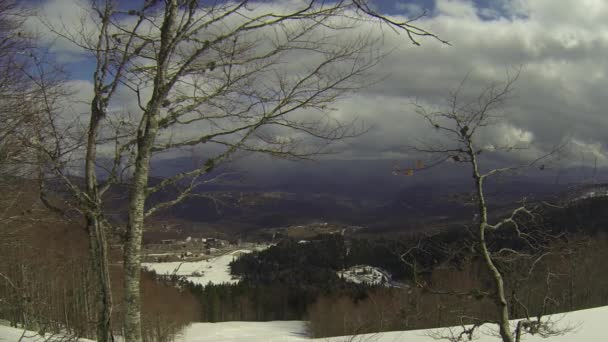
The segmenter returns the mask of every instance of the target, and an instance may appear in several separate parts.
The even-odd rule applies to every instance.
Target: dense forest
[[[0,232],[0,275],[11,281],[0,281],[0,318],[9,322],[10,326],[21,327],[41,333],[66,333],[74,338],[94,338],[96,330],[95,311],[99,304],[93,294],[98,285],[90,269],[86,233],[79,220],[69,220],[50,210],[39,202],[36,186],[16,180],[14,187],[2,187],[4,196],[15,196],[15,205],[5,207],[4,213],[11,221]],[[180,289],[173,283],[159,279],[153,273],[143,272],[141,290],[143,294],[143,321],[147,341],[171,341],[176,333],[190,322],[199,320],[201,311],[198,301],[189,291]],[[113,249],[111,256],[114,265],[111,269],[112,283],[112,296],[115,306],[113,317],[117,323],[114,328],[116,333],[120,333],[124,311],[120,289],[123,280],[122,269],[116,262],[121,256],[120,249]]]

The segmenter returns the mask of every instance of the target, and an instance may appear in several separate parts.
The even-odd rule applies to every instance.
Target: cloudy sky
[[[371,24],[358,30],[375,30],[387,50],[394,49],[372,72],[371,79],[377,80],[375,84],[335,103],[335,117],[346,120],[356,116],[372,128],[366,135],[339,145],[339,158],[370,158],[405,159],[409,157],[406,147],[428,137],[431,131],[414,112],[412,102],[416,101],[438,109],[450,91],[454,90],[468,74],[468,81],[463,89],[465,96],[473,96],[491,82],[504,80],[508,72],[521,67],[521,73],[515,85],[515,92],[504,109],[504,121],[488,129],[480,139],[493,144],[521,142],[534,146],[531,153],[540,153],[564,141],[568,142],[569,160],[573,163],[597,161],[601,165],[607,165],[608,91],[608,2],[603,0],[426,0],[406,1],[374,0],[373,5],[381,12],[394,17],[412,17],[427,12],[416,24],[451,42],[449,46],[430,38],[420,39],[421,46],[414,46],[405,35]],[[53,41],[52,51],[65,63],[78,90],[77,97],[84,99],[91,96],[90,85],[93,63],[76,47],[43,34],[45,42]],[[79,25],[79,9],[87,5],[86,0],[48,0],[31,3],[48,20],[64,23],[67,27]],[[119,106],[131,106],[132,96],[124,95]],[[30,22],[34,29],[43,31],[42,26]],[[277,1],[271,5],[280,7],[283,2]]]

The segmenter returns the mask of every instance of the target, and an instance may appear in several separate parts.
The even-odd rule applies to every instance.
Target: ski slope
[[[274,321],[270,322],[233,322],[211,323],[194,323],[183,332],[176,342],[234,342],[238,341],[257,342],[299,342],[303,341],[352,342],[425,342],[435,341],[429,334],[440,329],[430,330],[401,331],[362,335],[315,339],[311,339],[306,336],[306,322],[300,321]],[[555,315],[553,317],[559,320],[559,326],[565,326],[577,327],[574,331],[562,336],[557,336],[547,339],[537,336],[525,336],[523,341],[530,342],[599,342],[608,341],[608,330],[605,326],[608,322],[608,306]],[[0,342],[16,342],[23,335],[23,330],[0,325]],[[493,331],[486,329],[483,335],[478,335],[474,341],[481,342],[496,342],[500,340]],[[60,341],[57,339],[45,339],[32,332],[27,332],[24,342]],[[81,338],[80,342],[92,342]]]
[[[142,263],[142,267],[154,271],[160,275],[175,275],[183,277],[196,284],[206,285],[209,283],[215,284],[230,283],[237,283],[239,279],[230,275],[229,263],[238,257],[238,255],[251,252],[251,250],[241,249],[211,259],[194,262],[175,262],[153,263]]]
[[[440,329],[391,332],[353,336],[313,339],[306,337],[306,323],[301,321],[275,321],[273,322],[233,322],[211,323],[195,323],[184,331],[178,342],[209,342],[213,341],[230,342],[242,341],[261,342],[295,342],[300,341],[359,342],[423,342],[436,341],[428,334],[442,330]],[[558,326],[576,328],[564,336],[557,336],[546,339],[539,336],[525,336],[522,341],[531,342],[599,342],[608,341],[608,330],[606,326],[608,322],[608,306],[572,312],[567,314],[553,315],[554,320],[559,320]],[[474,341],[481,342],[496,342],[500,340],[489,326],[482,331],[483,335],[478,335]]]
[[[311,341],[307,334],[305,322],[301,321],[273,321],[269,322],[233,322],[211,323],[197,323],[193,324],[182,333],[184,334],[175,341],[178,342],[208,342],[212,341],[223,342],[241,341],[256,342],[281,342],[304,341]]]

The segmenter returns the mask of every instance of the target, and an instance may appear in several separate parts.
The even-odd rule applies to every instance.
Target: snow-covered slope
[[[304,341],[312,341],[306,335],[306,331],[305,322],[299,321],[272,321],[270,322],[233,322],[211,323],[197,323],[192,325],[184,331],[183,335],[176,340],[179,342],[209,342],[213,341],[224,342],[240,341],[263,342],[281,342]]]
[[[182,337],[177,340],[181,342],[204,342],[219,341],[226,342],[247,341],[258,342],[267,341],[271,342],[314,341],[342,342],[353,341],[395,342],[399,341],[416,342],[423,342],[436,341],[428,335],[434,330],[402,331],[363,335],[354,337],[350,336],[319,339],[310,339],[305,336],[305,322],[296,321],[288,322],[234,322],[212,323],[195,323],[185,330]],[[562,336],[557,336],[547,339],[537,336],[525,336],[524,341],[529,342],[597,342],[608,341],[608,331],[605,327],[608,321],[608,306],[597,308],[572,312],[564,315],[553,315],[559,321],[558,326],[567,327],[576,327],[574,331]],[[482,335],[478,336],[477,342],[496,342],[501,340],[487,327]]]
[[[229,263],[243,253],[250,253],[250,250],[238,250],[215,258],[194,262],[177,262],[155,263],[142,263],[142,267],[153,270],[158,274],[165,275],[176,275],[181,276],[194,283],[206,285],[210,282],[214,284],[229,283],[237,283],[240,279],[234,278],[230,275]]]
[[[354,337],[349,336],[319,339],[311,339],[306,336],[306,322],[300,321],[275,321],[271,322],[234,322],[212,323],[195,323],[185,330],[175,342],[234,342],[238,341],[257,342],[289,342],[312,341],[343,342],[351,341],[398,342],[396,341],[419,342],[435,341],[429,335],[433,330],[402,331],[363,335]],[[559,326],[567,326],[576,327],[575,331],[562,336],[557,336],[547,339],[537,336],[525,336],[524,341],[529,342],[599,342],[608,341],[608,331],[606,327],[608,320],[608,306],[572,312],[564,315],[554,315],[559,321]],[[16,342],[22,336],[23,330],[0,325],[0,342]],[[486,329],[484,335],[478,336],[477,342],[498,342],[498,338]],[[45,340],[31,331],[25,336],[31,336],[23,341],[30,342],[41,342]],[[80,340],[84,342],[90,340]]]

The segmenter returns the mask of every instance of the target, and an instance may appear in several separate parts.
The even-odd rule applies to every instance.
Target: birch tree
[[[107,234],[110,229],[121,230],[124,243],[125,301],[124,329],[126,341],[141,341],[140,271],[142,238],[146,218],[191,196],[213,170],[239,151],[264,153],[283,158],[302,159],[326,152],[328,143],[358,135],[363,131],[356,123],[336,120],[331,114],[331,104],[343,96],[367,84],[367,74],[385,54],[377,52],[383,42],[360,28],[364,25],[379,25],[401,34],[414,45],[420,45],[419,39],[428,38],[447,43],[414,23],[415,18],[402,20],[384,16],[361,0],[328,2],[320,1],[294,1],[278,4],[250,1],[222,2],[205,2],[190,0],[147,1],[125,4],[99,0],[93,3],[81,27],[75,31],[47,22],[47,26],[58,35],[78,45],[94,59],[93,90],[84,143],[84,188],[72,183],[58,157],[52,169],[72,192],[86,220],[95,271],[102,286],[99,294],[98,341],[112,340],[110,321],[112,305],[107,267]],[[203,164],[167,178],[155,185],[149,185],[150,162],[156,155],[176,152],[187,148],[203,148],[206,160]],[[127,183],[129,187],[128,221],[125,227],[113,227],[103,212],[103,195],[116,183]],[[181,190],[176,197],[164,202],[152,204],[146,199],[170,186],[180,186]],[[135,110],[114,110],[112,106],[118,104],[118,93],[136,99]],[[100,149],[109,153],[111,162],[102,162],[98,155]],[[103,180],[96,175],[100,168],[104,170]],[[346,32],[360,32],[350,36]]]
[[[524,164],[501,168],[490,169],[484,168],[481,158],[488,154],[527,150],[531,147],[528,141],[510,142],[502,146],[483,143],[480,135],[485,129],[503,122],[505,118],[504,109],[513,92],[514,85],[519,75],[519,69],[514,76],[507,73],[507,80],[500,82],[494,82],[484,88],[477,96],[469,97],[463,94],[467,79],[447,97],[445,109],[433,110],[415,103],[416,111],[440,137],[437,141],[424,143],[414,148],[418,152],[430,154],[436,157],[433,167],[446,161],[464,164],[469,168],[475,190],[473,201],[476,207],[474,222],[472,250],[480,256],[492,281],[490,293],[480,292],[480,295],[489,296],[495,305],[497,319],[474,318],[472,327],[464,329],[460,332],[448,331],[448,334],[437,333],[432,336],[438,339],[447,339],[451,341],[462,341],[472,338],[474,331],[487,322],[496,323],[501,340],[505,342],[519,342],[523,334],[527,333],[551,336],[565,333],[568,329],[561,330],[554,326],[550,320],[543,321],[541,316],[545,310],[544,304],[539,317],[531,317],[524,306],[527,317],[516,325],[513,330],[510,324],[510,305],[524,305],[520,302],[510,304],[506,287],[504,273],[507,264],[519,259],[529,261],[525,272],[529,278],[537,269],[538,264],[549,255],[548,249],[551,241],[558,237],[542,231],[536,225],[532,228],[527,227],[525,222],[531,223],[537,217],[535,207],[523,201],[521,205],[494,223],[489,211],[484,185],[492,177],[513,173],[525,168],[534,167],[544,168],[543,164],[562,147],[556,146],[548,152]],[[497,234],[508,229],[513,232],[512,239],[518,240],[526,246],[522,251],[511,248],[493,248],[488,238],[488,234]]]

